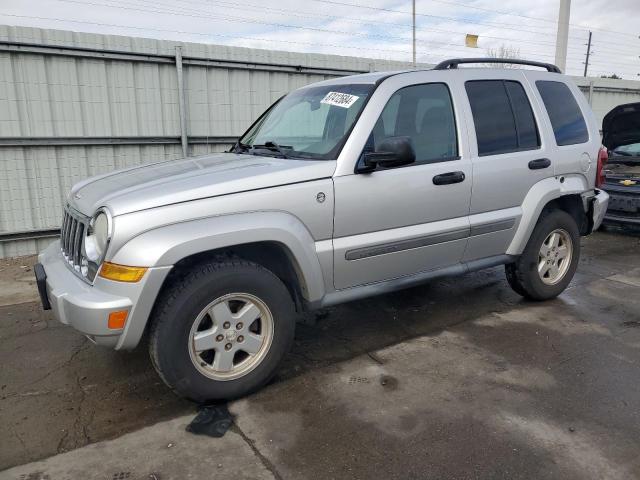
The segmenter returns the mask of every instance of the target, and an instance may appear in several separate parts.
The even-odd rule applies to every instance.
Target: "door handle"
[[[434,185],[447,185],[461,182],[465,180],[465,176],[464,172],[458,171],[450,172],[437,175],[433,177],[433,181]]]
[[[551,161],[547,158],[541,158],[539,159],[533,160],[528,163],[528,168],[532,170],[543,169],[548,167],[551,165]]]

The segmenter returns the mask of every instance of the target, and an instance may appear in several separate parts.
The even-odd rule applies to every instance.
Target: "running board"
[[[358,286],[331,292],[327,294],[319,301],[312,304],[311,308],[321,308],[382,294],[415,286],[436,278],[461,275],[467,273],[513,262],[518,257],[510,255],[500,255],[456,264],[452,266],[418,273],[380,282]]]

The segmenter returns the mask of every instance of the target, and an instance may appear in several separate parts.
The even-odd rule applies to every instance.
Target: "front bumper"
[[[137,345],[144,331],[148,317],[163,282],[171,267],[163,267],[149,268],[142,280],[136,283],[126,283],[107,280],[98,276],[93,285],[89,285],[75,275],[70,269],[62,255],[59,242],[55,242],[40,254],[38,259],[41,267],[34,269],[38,272],[44,271],[46,277],[43,281],[41,272],[38,284],[42,286],[41,293],[44,308],[48,302],[55,317],[62,323],[71,326],[84,334],[96,343],[117,349],[131,349]],[[109,313],[122,310],[128,311],[127,321],[124,328],[116,330],[109,329],[107,323]]]

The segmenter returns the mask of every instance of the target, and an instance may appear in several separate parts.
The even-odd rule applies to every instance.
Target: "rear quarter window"
[[[540,147],[538,131],[533,112],[525,91],[519,82],[510,80],[473,80],[464,82],[473,116],[478,148],[478,156],[493,155],[535,149]]]
[[[561,146],[585,143],[589,140],[589,136],[587,126],[581,111],[571,91],[565,83],[554,81],[544,81],[540,80],[536,82],[536,86],[541,96],[551,122],[557,145]]]

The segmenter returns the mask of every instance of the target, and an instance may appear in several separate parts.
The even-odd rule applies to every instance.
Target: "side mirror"
[[[416,156],[410,137],[405,136],[386,137],[378,146],[375,152],[364,152],[363,165],[357,170],[362,173],[374,171],[377,167],[388,168],[394,168],[414,163]]]

